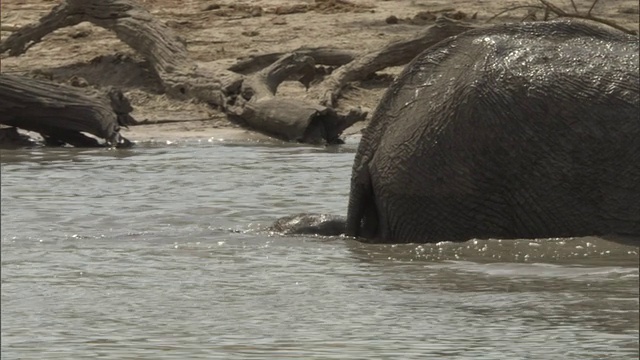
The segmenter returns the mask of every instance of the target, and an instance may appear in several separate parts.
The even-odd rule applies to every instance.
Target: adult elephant
[[[575,20],[501,25],[467,32],[445,40],[426,50],[409,64],[383,97],[362,137],[354,162],[345,234],[372,241],[411,242],[463,241],[472,238],[543,238],[611,234],[640,235],[640,106],[638,37],[588,22]]]

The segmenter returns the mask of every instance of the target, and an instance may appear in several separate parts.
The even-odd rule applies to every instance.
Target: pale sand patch
[[[260,142],[283,143],[282,141],[273,138],[256,132],[236,127],[236,128],[227,127],[219,128],[212,127],[208,121],[188,121],[190,122],[134,126],[122,130],[121,134],[128,139],[134,142],[146,142],[169,143],[188,141],[211,142],[221,142],[225,141],[238,142]]]
[[[285,144],[286,142],[257,132],[237,127],[212,127],[210,121],[203,120],[201,121],[194,121],[134,126],[122,129],[121,134],[128,139],[136,143],[143,143],[147,142],[156,143],[165,143],[169,144],[179,142],[207,142],[211,143],[220,142],[235,142]],[[360,132],[365,124],[361,123],[353,126],[345,131],[342,137],[345,142],[353,144],[358,142],[360,137]]]

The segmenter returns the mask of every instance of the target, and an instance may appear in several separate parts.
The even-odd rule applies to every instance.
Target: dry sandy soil
[[[191,57],[200,62],[220,62],[231,65],[238,57],[269,52],[287,52],[303,46],[328,46],[365,52],[377,49],[392,41],[409,37],[421,27],[430,25],[430,21],[415,18],[416,14],[427,11],[434,12],[450,9],[463,12],[469,16],[476,14],[476,22],[483,23],[506,8],[528,4],[539,5],[538,0],[391,0],[387,1],[351,0],[355,6],[344,5],[339,1],[316,1],[258,0],[254,1],[168,0],[139,0],[140,4],[186,39]],[[160,84],[140,57],[108,31],[85,22],[76,26],[55,31],[18,58],[1,54],[1,72],[28,74],[67,83],[75,76],[83,78],[93,87],[114,86],[121,88],[132,101],[134,118],[147,124],[122,131],[124,135],[134,141],[171,141],[188,138],[209,139],[263,139],[267,137],[240,129],[218,111],[200,103],[171,99],[162,94]],[[56,0],[3,0],[1,4],[2,40],[20,26],[36,21],[62,1]],[[359,105],[373,110],[387,86],[401,68],[389,68],[372,79],[354,84],[345,93],[339,104],[345,107]],[[638,29],[638,0],[600,0],[593,10],[593,14],[613,21],[630,29]],[[303,98],[305,90],[300,83],[286,82],[279,89],[279,95]],[[527,15],[528,9],[518,9],[500,16],[491,22],[507,22],[520,21]],[[306,11],[288,14],[278,14],[289,5],[306,6]],[[574,0],[580,12],[587,12],[593,0]],[[553,0],[554,4],[569,12],[573,12],[570,0]],[[365,124],[360,123],[347,130],[346,134],[356,134]],[[388,24],[385,20],[392,15],[399,19],[398,24]],[[536,14],[539,20],[542,16],[541,11]]]

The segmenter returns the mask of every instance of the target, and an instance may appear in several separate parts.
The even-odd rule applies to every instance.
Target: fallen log
[[[129,114],[133,109],[121,92],[115,89],[109,89],[107,93],[91,92],[47,81],[32,79],[27,77],[5,74],[0,74],[0,124],[40,133],[47,144],[59,146],[66,144],[81,147],[114,146],[120,147],[131,146],[130,142],[119,134],[121,126],[132,125],[135,121]],[[84,134],[84,132],[105,140],[105,145]]]

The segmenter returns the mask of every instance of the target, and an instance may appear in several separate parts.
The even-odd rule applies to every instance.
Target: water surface
[[[188,142],[170,145],[144,145],[128,150],[37,149],[1,152],[2,211],[2,359],[261,359],[265,358],[328,359],[420,359],[431,358],[474,359],[638,359],[638,248],[597,238],[529,240],[473,240],[460,244],[400,245],[367,245],[344,239],[312,237],[281,237],[263,229],[277,217],[305,211],[345,214],[355,144],[336,148]]]

